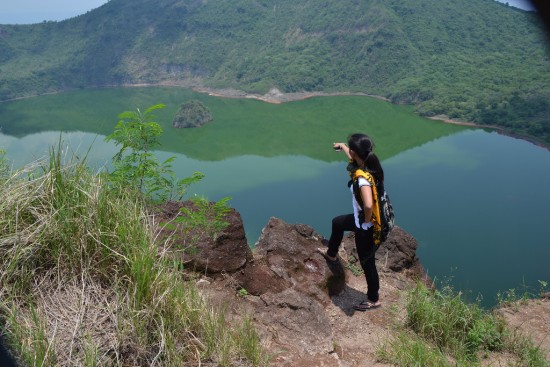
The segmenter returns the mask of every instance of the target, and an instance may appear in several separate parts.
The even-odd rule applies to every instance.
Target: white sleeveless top
[[[370,222],[365,222],[360,225],[359,220],[359,213],[364,210],[363,209],[358,203],[353,192],[353,185],[351,185],[350,188],[352,195],[352,201],[355,224],[357,228],[362,228],[363,230],[367,230],[372,227],[373,227],[373,223],[369,221]],[[371,186],[369,182],[363,177],[359,177],[358,180],[358,184],[359,188],[363,187],[364,186]]]

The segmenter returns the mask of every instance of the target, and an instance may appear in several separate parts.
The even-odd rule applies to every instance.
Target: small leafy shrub
[[[174,220],[174,224],[181,224],[185,230],[190,231],[195,230],[199,230],[203,233],[216,240],[227,227],[230,224],[224,219],[231,209],[227,204],[230,198],[224,198],[216,202],[211,202],[204,198],[200,197],[191,199],[195,207],[191,209],[184,206],[179,210],[183,215],[178,217]]]
[[[500,318],[493,317],[489,315],[480,314],[478,318],[474,319],[471,329],[467,332],[466,343],[468,350],[471,354],[476,353],[479,349],[496,350],[502,349],[503,345],[504,325],[504,321]]]
[[[241,297],[247,297],[245,296],[249,295],[248,291],[244,288],[240,288],[238,291],[238,295]]]
[[[111,181],[123,188],[134,188],[144,193],[146,197],[156,198],[161,201],[172,200],[181,200],[189,185],[199,181],[205,176],[197,172],[187,178],[176,180],[171,164],[176,157],[170,157],[160,164],[154,154],[153,150],[160,147],[159,137],[162,135],[163,131],[160,125],[154,121],[155,117],[152,113],[156,110],[164,108],[164,104],[157,104],[148,108],[142,113],[138,107],[137,111],[125,111],[119,115],[119,120],[113,133],[106,137],[106,141],[114,141],[116,145],[122,147],[113,159],[114,165],[114,170],[109,176]]]

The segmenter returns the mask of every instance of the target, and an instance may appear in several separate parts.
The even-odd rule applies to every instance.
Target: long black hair
[[[379,184],[383,184],[384,178],[384,172],[378,157],[374,153],[374,143],[368,135],[358,133],[348,136],[348,147],[356,153],[364,162],[364,167],[359,167],[371,173]]]

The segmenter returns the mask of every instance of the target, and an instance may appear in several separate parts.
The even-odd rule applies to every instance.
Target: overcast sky
[[[83,14],[106,3],[109,0],[0,0],[0,24],[22,24],[39,23],[45,20],[62,20]],[[504,3],[508,2],[509,5],[528,10],[533,10],[529,0],[496,0]]]

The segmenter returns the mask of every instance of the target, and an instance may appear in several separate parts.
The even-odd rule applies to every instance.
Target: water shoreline
[[[223,89],[199,88],[190,88],[198,93],[205,93],[209,95],[224,98],[242,98],[255,99],[269,103],[278,104],[295,101],[303,100],[315,97],[338,96],[364,96],[378,99],[392,103],[388,98],[381,96],[358,92],[335,92],[331,93],[321,92],[306,92],[284,93],[275,88],[272,89],[267,93],[263,95],[255,94],[233,89]],[[428,119],[439,121],[449,124],[469,127],[483,129],[490,129],[500,134],[514,138],[523,140],[545,149],[550,150],[550,146],[539,140],[533,137],[516,133],[498,125],[480,124],[452,119],[445,115],[437,115],[432,117],[422,116]]]
[[[267,103],[278,104],[303,100],[316,97],[345,96],[363,96],[377,99],[392,103],[391,100],[385,97],[361,92],[299,92],[285,93],[273,88],[265,94],[248,93],[237,89],[229,88],[220,89],[204,87],[193,83],[186,83],[163,82],[159,83],[145,83],[114,85],[98,87],[91,87],[96,89],[107,88],[115,88],[120,87],[127,88],[150,87],[176,87],[189,89],[199,93],[207,94],[214,97],[240,99],[256,99]],[[445,115],[429,116],[421,116],[429,119],[439,121],[444,123],[475,128],[492,130],[500,134],[514,138],[523,140],[550,151],[550,145],[537,139],[534,137],[516,133],[498,125],[484,124],[477,124],[473,122],[462,121],[453,119]],[[8,102],[42,96],[63,93],[71,90],[58,91],[22,97],[1,101],[0,103]]]

